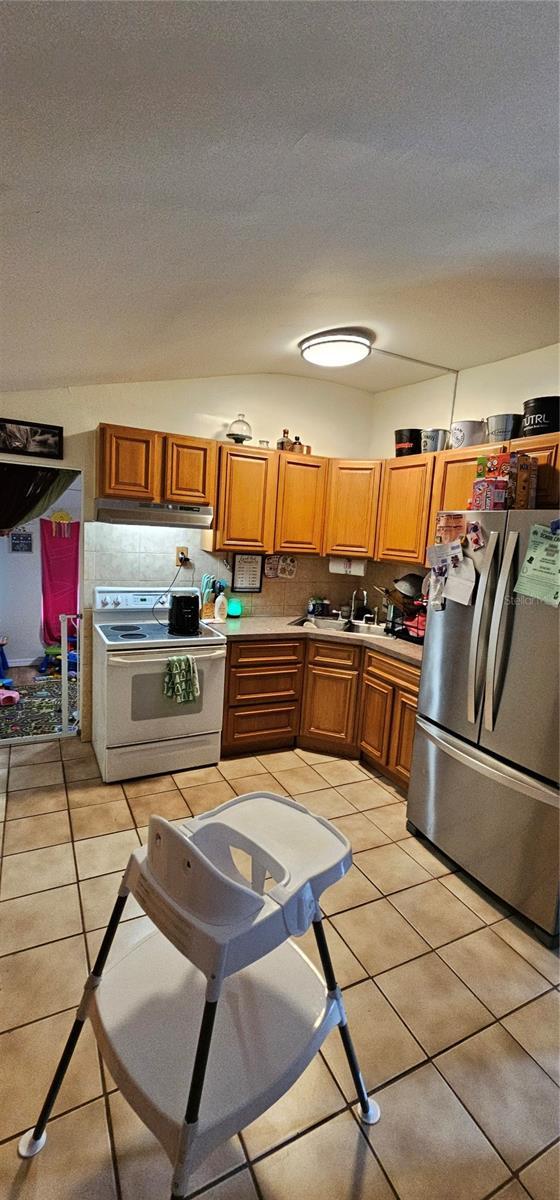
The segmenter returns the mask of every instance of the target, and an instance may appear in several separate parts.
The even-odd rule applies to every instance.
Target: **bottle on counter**
[[[299,436],[300,435],[296,435],[293,443],[291,447],[292,453],[299,453],[304,454],[304,447]]]
[[[283,429],[282,437],[277,440],[277,450],[291,451],[293,445],[292,441],[289,436],[289,431],[286,427],[285,429]]]

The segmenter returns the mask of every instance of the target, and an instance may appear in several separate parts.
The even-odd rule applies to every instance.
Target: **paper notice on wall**
[[[475,583],[476,574],[474,565],[470,558],[463,558],[456,566],[450,569],[443,590],[443,594],[446,600],[450,600],[465,605],[470,605]]]
[[[515,593],[537,599],[552,606],[560,606],[560,534],[552,532],[549,526],[533,525],[529,537],[529,543],[519,576],[514,587]]]

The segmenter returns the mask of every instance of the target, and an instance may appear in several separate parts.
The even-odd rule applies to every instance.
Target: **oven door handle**
[[[136,663],[140,663],[156,665],[166,665],[170,657],[174,657],[174,655],[168,655],[164,658],[156,658],[151,656],[147,657],[146,652],[137,654],[131,653],[121,657],[114,654],[109,655],[110,664],[128,665]],[[207,653],[203,651],[192,655],[195,661],[206,662],[213,659],[224,658],[226,654],[225,648],[221,648]]]

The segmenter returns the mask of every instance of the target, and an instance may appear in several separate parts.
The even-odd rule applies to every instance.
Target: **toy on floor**
[[[15,690],[7,690],[4,688],[0,688],[0,707],[12,707],[18,703],[20,699],[20,693]]]
[[[40,675],[60,675],[62,668],[62,650],[60,645],[56,646],[48,646],[44,647],[44,656],[37,668]],[[69,677],[75,677],[77,672],[77,654],[75,649],[69,649],[67,658],[69,673]]]
[[[293,1085],[317,1053],[329,1032],[338,1027],[363,1122],[373,1125],[381,1116],[376,1102],[368,1096],[355,1053],[322,922],[320,895],[348,871],[352,861],[350,844],[341,831],[292,800],[265,792],[255,792],[229,801],[178,826],[152,815],[147,844],[131,853],[101,945],[36,1126],[20,1139],[19,1156],[29,1158],[41,1151],[46,1141],[46,1126],[86,1019],[90,1020],[99,1049],[125,1099],[160,1142],[173,1165],[172,1198],[186,1198],[193,1171],[217,1147],[266,1111]],[[157,927],[124,956],[120,953],[103,973],[128,896],[132,895]],[[323,976],[294,941],[313,928]],[[247,878],[238,867],[239,853],[250,866]]]
[[[0,673],[4,675],[9,669],[9,665],[4,648],[8,641],[7,635],[0,635]]]

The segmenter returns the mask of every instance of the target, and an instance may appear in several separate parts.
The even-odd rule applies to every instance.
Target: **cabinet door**
[[[164,500],[172,502],[199,505],[213,505],[215,501],[218,445],[216,441],[170,435],[165,437],[165,465]]]
[[[538,462],[537,490],[536,503],[536,508],[555,508],[559,507],[560,479],[560,454],[559,449],[560,435],[555,434],[529,438],[520,438],[510,442],[510,450],[527,453],[536,458]]]
[[[363,751],[369,756],[383,764],[387,762],[390,737],[394,690],[393,687],[375,678],[364,678],[362,685],[361,698],[361,722],[360,745]]]
[[[332,745],[349,746],[354,743],[355,720],[359,678],[357,672],[332,669],[308,665],[307,669],[301,733],[305,736]]]
[[[110,425],[99,425],[99,496],[156,501],[161,500],[162,454],[163,436],[155,431]]]
[[[275,543],[275,550],[293,553],[321,553],[323,534],[324,508],[328,460],[313,456],[293,455],[282,452],[280,456]]]
[[[378,540],[376,557],[381,560],[418,563],[422,563],[425,555],[431,488],[435,454],[408,456],[386,460],[383,465]]]
[[[388,760],[387,764],[393,774],[407,785],[409,780],[416,720],[417,698],[413,695],[400,690],[396,689],[394,698],[391,737]]]
[[[221,446],[218,509],[218,524],[216,534],[216,547],[223,550],[237,550],[256,553],[270,553],[273,549],[278,466],[278,454],[274,451],[265,451],[237,446]]]
[[[435,455],[435,465],[428,535],[428,545],[434,541],[437,512],[443,510],[465,510],[471,495],[472,484],[476,476],[477,459],[482,456],[487,457],[498,454],[506,449],[506,443],[496,443],[488,445],[470,446],[462,449],[440,452]]]
[[[382,463],[378,461],[347,460],[333,459],[329,465],[323,554],[350,557],[373,557],[377,517],[377,511]]]

